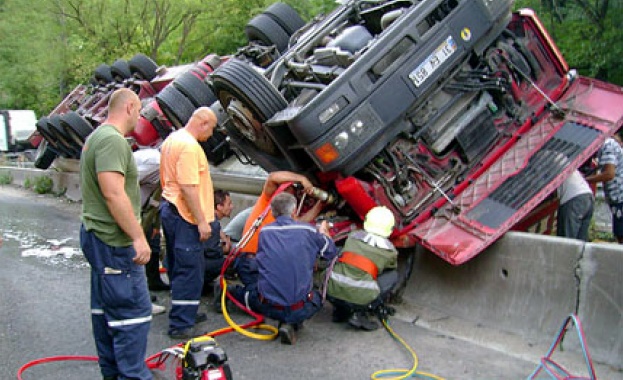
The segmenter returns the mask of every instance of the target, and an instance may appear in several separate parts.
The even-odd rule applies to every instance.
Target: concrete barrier
[[[615,244],[595,244],[554,237],[515,232],[509,232],[484,252],[462,266],[453,267],[433,254],[422,249],[418,250],[413,274],[404,295],[405,301],[438,311],[442,314],[470,321],[475,325],[502,330],[524,337],[527,341],[541,344],[551,342],[566,317],[572,313],[577,313],[583,325],[593,359],[619,368],[623,367],[623,289],[620,283],[620,277],[623,272],[623,248]],[[579,345],[574,344],[568,349],[579,350]]]
[[[619,245],[607,244],[587,244],[579,268],[580,272],[579,301],[578,315],[584,326],[590,351],[593,356],[615,366],[623,367],[623,251]]]

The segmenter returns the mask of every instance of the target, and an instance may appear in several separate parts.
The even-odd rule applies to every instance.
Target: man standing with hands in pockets
[[[131,90],[123,87],[112,94],[109,101],[107,119],[87,138],[81,154],[80,167],[82,206],[80,241],[82,250],[91,267],[91,307],[93,332],[99,359],[98,363],[104,380],[129,379],[149,380],[153,378],[145,362],[148,335],[151,318],[151,303],[146,281],[144,265],[149,261],[151,251],[139,221],[141,204],[137,168],[131,149],[124,136],[135,128],[138,121],[141,104],[139,97]]]
[[[214,220],[214,211],[213,188],[207,158],[199,143],[208,140],[217,124],[217,117],[209,107],[201,107],[196,110],[184,128],[174,132],[168,136],[161,148],[160,174],[163,191],[160,212],[166,243],[167,254],[166,259],[171,288],[171,307],[169,315],[169,336],[174,339],[187,339],[206,334],[207,330],[198,328],[195,324],[207,320],[206,314],[197,314],[202,291],[205,266],[204,250],[211,233],[210,223]]]

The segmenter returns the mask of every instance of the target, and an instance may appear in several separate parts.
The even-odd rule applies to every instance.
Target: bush
[[[7,185],[12,183],[13,182],[13,178],[10,172],[3,172],[5,173],[0,173],[0,185]]]
[[[32,181],[30,177],[27,177],[24,181],[24,188],[29,189],[31,189],[33,185]]]
[[[47,176],[39,176],[34,179],[34,183],[33,190],[38,194],[47,194],[52,192],[53,186],[53,182],[51,178]]]

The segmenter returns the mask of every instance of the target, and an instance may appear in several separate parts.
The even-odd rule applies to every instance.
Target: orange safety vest
[[[350,265],[363,271],[369,274],[376,280],[378,276],[378,269],[376,265],[372,260],[365,256],[349,251],[344,251],[338,260],[340,262]]]

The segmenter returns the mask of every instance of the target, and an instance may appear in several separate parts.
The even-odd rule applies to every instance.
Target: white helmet
[[[389,237],[393,229],[395,223],[395,219],[393,214],[387,207],[383,206],[378,206],[369,210],[365,217],[364,224],[364,230],[371,233],[384,237]]]

